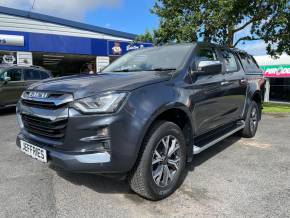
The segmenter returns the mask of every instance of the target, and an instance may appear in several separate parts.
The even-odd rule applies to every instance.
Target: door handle
[[[231,83],[228,81],[225,81],[221,82],[222,87],[223,86],[228,85]]]

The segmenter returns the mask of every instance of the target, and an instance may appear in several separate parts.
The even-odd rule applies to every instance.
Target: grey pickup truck
[[[97,75],[78,75],[53,79],[33,84],[24,92],[17,106],[17,116],[21,131],[17,138],[17,144],[24,153],[40,161],[57,165],[67,171],[108,175],[126,176],[133,191],[147,199],[160,200],[170,195],[181,185],[187,162],[191,162],[194,156],[236,132],[244,137],[254,137],[261,117],[264,83],[261,71],[253,57],[245,52],[207,43],[190,43],[148,48],[128,53],[114,62]]]

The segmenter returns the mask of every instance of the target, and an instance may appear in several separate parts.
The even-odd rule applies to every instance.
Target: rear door
[[[22,69],[20,68],[12,68],[14,69],[9,69],[3,73],[5,77],[9,77],[12,79],[11,80],[2,84],[2,87],[0,93],[0,99],[1,103],[3,106],[7,105],[11,105],[16,104],[20,97],[24,89],[24,83],[22,79]]]
[[[223,104],[225,113],[224,117],[227,123],[240,119],[242,115],[245,103],[247,88],[247,82],[244,71],[239,63],[238,58],[235,53],[228,49],[222,48],[220,50],[223,60],[224,68],[225,80],[222,84],[222,88],[224,92],[224,97]]]
[[[225,76],[221,74],[215,74],[213,75],[197,75],[192,77],[193,81],[193,89],[192,102],[195,102],[193,113],[193,117],[195,121],[196,127],[196,136],[200,135],[214,129],[219,126],[223,124],[223,117],[224,111],[223,100],[224,96],[221,84]],[[220,61],[220,58],[218,54],[217,50],[214,46],[208,45],[199,45],[196,52],[193,62],[192,70],[196,70],[199,62],[202,61]]]

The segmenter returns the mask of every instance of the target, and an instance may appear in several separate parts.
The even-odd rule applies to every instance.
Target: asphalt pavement
[[[15,140],[18,130],[14,113],[14,108],[0,112],[0,217],[91,217],[227,217],[231,218],[246,217],[279,217],[283,218],[290,217],[290,116],[264,115],[259,127],[257,135],[254,139],[242,139],[236,136],[231,137],[198,155],[190,165],[188,169],[188,174],[182,186],[170,197],[159,202],[152,202],[142,199],[131,191],[126,182],[93,175],[75,174],[60,171],[51,166],[32,159],[21,152],[15,145]]]

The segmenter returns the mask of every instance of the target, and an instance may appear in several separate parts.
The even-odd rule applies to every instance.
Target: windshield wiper
[[[130,72],[130,70],[128,69],[123,69],[121,70],[115,70],[111,72]]]
[[[111,71],[114,72],[130,72],[145,71],[173,71],[177,69],[175,68],[163,68],[159,67],[161,68],[146,69],[123,69]]]
[[[115,70],[110,72],[133,72],[142,71],[144,70],[138,69],[121,69],[123,70],[119,69],[121,70]]]
[[[143,71],[173,71],[177,69],[175,68],[160,68],[162,67],[159,68],[147,69]]]

